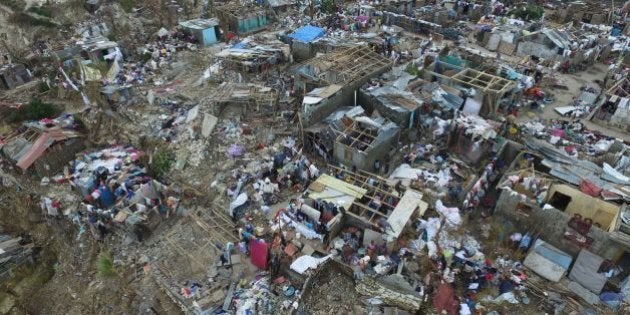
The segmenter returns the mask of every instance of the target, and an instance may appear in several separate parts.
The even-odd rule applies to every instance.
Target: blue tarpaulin
[[[303,42],[310,42],[325,35],[325,30],[322,28],[310,25],[306,25],[298,29],[293,33],[287,36],[289,37]]]

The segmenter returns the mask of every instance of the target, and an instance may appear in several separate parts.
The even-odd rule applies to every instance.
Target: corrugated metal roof
[[[185,28],[193,29],[202,30],[214,27],[220,24],[216,18],[211,18],[213,19],[195,19],[187,21],[180,22],[179,25]]]

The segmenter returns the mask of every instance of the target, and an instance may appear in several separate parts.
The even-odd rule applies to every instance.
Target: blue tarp
[[[298,29],[293,33],[287,36],[289,37],[303,42],[310,42],[325,35],[325,30],[322,28],[310,25],[306,25]]]
[[[246,48],[247,44],[248,43],[242,42],[240,42],[235,44],[230,48],[237,49],[242,49]]]

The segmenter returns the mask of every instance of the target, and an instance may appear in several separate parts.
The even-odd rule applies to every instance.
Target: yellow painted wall
[[[557,184],[551,186],[547,195],[547,200],[548,202],[557,191],[572,198],[565,211],[572,216],[576,213],[580,214],[584,218],[591,218],[594,223],[600,224],[603,230],[608,231],[609,229],[614,223],[620,210],[619,206],[597,198],[592,197],[583,193],[579,190],[570,186],[562,184]]]

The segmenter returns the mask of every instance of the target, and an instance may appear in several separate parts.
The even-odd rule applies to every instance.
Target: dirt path
[[[553,96],[554,102],[546,106],[542,110],[532,111],[525,109],[526,107],[521,108],[521,113],[518,118],[520,124],[538,118],[547,119],[564,119],[566,120],[571,119],[560,115],[555,111],[555,108],[568,105],[572,102],[574,98],[580,95],[582,86],[587,86],[595,88],[599,91],[601,88],[595,80],[603,81],[607,71],[607,65],[599,63],[590,67],[588,70],[573,74],[562,74],[561,77],[567,89],[544,89],[547,94]],[[630,135],[622,131],[597,124],[590,121],[585,118],[579,120],[589,129],[601,132],[602,134],[614,137],[626,141],[630,141]]]

